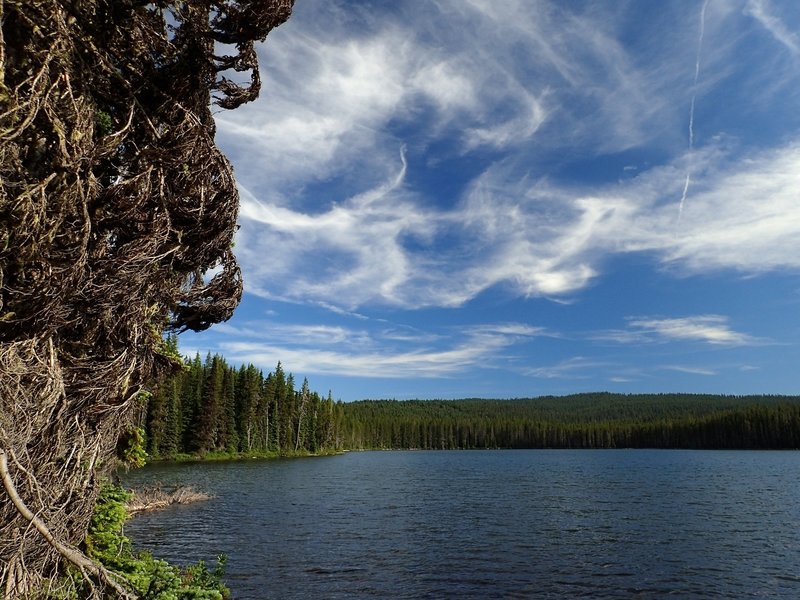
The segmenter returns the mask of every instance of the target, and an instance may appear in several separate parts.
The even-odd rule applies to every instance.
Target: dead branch
[[[0,447],[0,476],[6,493],[22,517],[31,523],[46,541],[51,546],[65,559],[74,565],[81,571],[96,579],[101,586],[111,588],[121,598],[135,600],[137,596],[123,587],[115,579],[114,575],[103,567],[90,559],[78,549],[62,543],[54,537],[44,522],[30,511],[17,492],[8,469],[7,456],[5,450]]]
[[[126,505],[126,509],[130,515],[164,509],[174,505],[181,505],[210,500],[212,497],[208,493],[196,490],[190,487],[181,486],[171,490],[166,490],[156,487],[137,490],[133,491],[133,497]]]

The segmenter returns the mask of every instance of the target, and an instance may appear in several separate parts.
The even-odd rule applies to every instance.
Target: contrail
[[[688,147],[690,156],[693,149],[694,143],[694,118],[695,104],[697,91],[696,91],[700,68],[702,46],[705,26],[705,18],[706,10],[709,0],[705,0],[702,6],[700,14],[700,29],[697,47],[695,67],[689,117],[688,132]],[[687,172],[679,208],[678,222],[680,222],[690,183],[691,177],[691,165]]]
[[[400,148],[401,169],[393,181],[388,181],[374,188],[353,196],[349,201],[364,207],[372,204],[383,198],[400,187],[406,176],[408,166],[406,156],[406,146],[404,143]]]

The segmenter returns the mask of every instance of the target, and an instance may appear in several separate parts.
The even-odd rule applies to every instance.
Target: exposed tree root
[[[0,447],[0,477],[7,495],[21,516],[31,524],[53,549],[88,577],[96,581],[103,588],[110,588],[121,598],[135,600],[136,595],[119,583],[116,577],[102,566],[94,562],[78,549],[65,544],[56,539],[42,520],[29,510],[17,492],[9,472],[6,452]],[[9,597],[18,591],[11,587],[12,578],[8,577],[7,582],[6,596]],[[13,579],[15,589],[18,578],[22,582],[24,578],[15,573]],[[17,569],[22,568],[21,564],[17,562]]]
[[[215,145],[211,103],[231,109],[257,97],[260,85],[254,43],[289,17],[294,0],[194,0],[190,2],[123,0],[0,0],[0,443],[4,482],[0,494],[0,589],[8,600],[48,594],[70,563],[85,572],[99,598],[115,582],[80,552],[99,489],[99,476],[113,467],[118,439],[141,415],[140,392],[156,375],[178,364],[161,339],[165,330],[200,330],[230,317],[242,294],[241,274],[231,251],[239,200],[230,164]]]

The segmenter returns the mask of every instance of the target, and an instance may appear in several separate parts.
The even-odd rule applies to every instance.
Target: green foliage
[[[135,589],[142,600],[228,600],[230,593],[222,582],[226,557],[220,554],[214,570],[209,570],[203,562],[180,569],[145,552],[134,553],[128,538],[123,535],[123,525],[127,518],[125,504],[132,495],[116,485],[106,484],[101,491],[84,545],[87,555],[101,563],[108,569],[124,577]]]
[[[113,119],[108,113],[102,110],[98,110],[95,115],[95,125],[98,136],[105,136],[109,134],[113,131]]]
[[[800,397],[776,396],[731,396],[692,394],[615,394],[607,392],[504,400],[482,399],[336,402],[311,391],[306,380],[296,391],[292,374],[285,372],[281,364],[265,376],[252,365],[232,369],[221,356],[207,356],[204,363],[198,354],[180,373],[162,382],[148,406],[148,449],[152,456],[167,457],[190,455],[217,458],[223,457],[322,454],[348,449],[563,448],[657,447],[662,448],[800,448]]]
[[[118,457],[124,466],[130,468],[139,468],[145,465],[147,458],[147,453],[145,449],[145,430],[140,427],[135,427],[127,431],[120,439],[118,446]]]
[[[330,453],[339,449],[340,438],[335,427],[332,400],[325,401],[318,393],[311,391],[306,380],[300,390],[295,390],[294,377],[278,363],[274,372],[266,375],[252,365],[231,368],[222,356],[209,354],[203,361],[198,354],[192,359],[183,361],[184,368],[175,374],[161,378],[148,402],[145,423],[149,455],[156,458],[176,458],[186,454],[206,458],[249,456],[287,456]],[[166,339],[172,353],[177,353],[177,341],[174,337]]]
[[[178,339],[176,334],[170,334],[163,338],[159,338],[159,342],[157,346],[157,350],[160,355],[168,359],[172,363],[183,369],[186,368],[183,358],[178,349]]]
[[[346,447],[352,449],[414,448],[425,449],[488,448],[613,448],[625,447],[688,448],[800,448],[800,397],[778,396],[727,396],[680,394],[629,395],[605,393],[590,393],[561,397],[548,397],[506,400],[467,399],[459,400],[364,401],[337,405],[343,420],[339,428]]]
[[[107,484],[102,487],[89,528],[85,542],[87,555],[99,561],[111,570],[124,573],[133,571],[133,559],[129,539],[122,534],[123,526],[128,516],[124,505],[131,499],[132,494],[117,486]]]

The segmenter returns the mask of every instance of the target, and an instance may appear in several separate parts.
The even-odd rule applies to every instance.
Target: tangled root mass
[[[212,104],[230,110],[256,98],[261,87],[254,44],[289,17],[294,0],[204,0],[147,2],[140,0],[0,0],[0,377],[0,453],[5,470],[0,496],[0,594],[13,599],[48,589],[70,561],[87,574],[98,595],[117,588],[100,573],[89,572],[69,556],[84,537],[97,494],[99,475],[112,465],[118,438],[137,415],[137,396],[145,384],[172,364],[161,338],[165,330],[201,330],[230,317],[242,294],[241,274],[231,250],[239,200],[230,164],[215,145]],[[25,505],[36,519],[27,518],[18,505]]]

